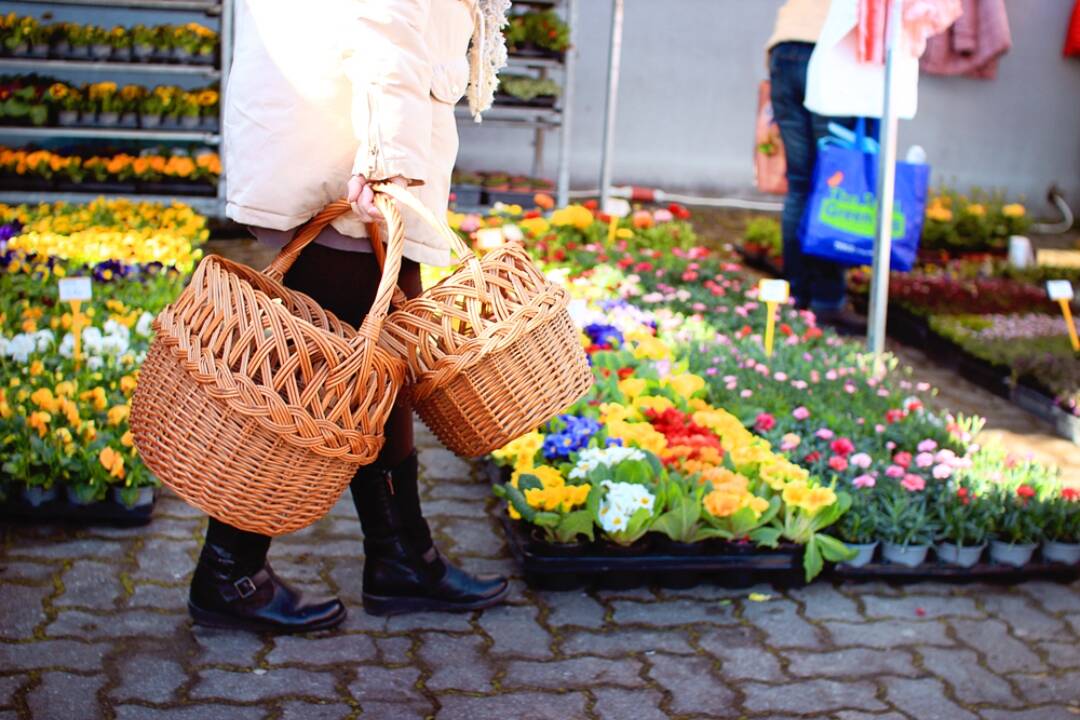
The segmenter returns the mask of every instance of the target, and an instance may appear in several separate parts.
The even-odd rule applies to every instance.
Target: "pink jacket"
[[[233,67],[225,88],[224,159],[227,170],[227,216],[248,226],[284,231],[304,223],[329,201],[342,197],[352,172],[375,180],[404,175],[422,202],[440,217],[446,212],[451,171],[459,148],[454,108],[471,82],[468,50],[476,19],[477,0],[309,0],[301,5],[281,0],[240,0],[236,6],[236,37]],[[448,265],[449,249],[438,235],[408,213],[406,256],[421,263]],[[332,223],[339,234],[353,238],[365,237],[366,229],[351,213]]]
[[[999,58],[1011,48],[1011,34],[1004,0],[963,0],[964,13],[949,30],[930,39],[921,61],[921,69],[927,73],[952,76],[965,75],[971,77],[986,79],[995,79]]]

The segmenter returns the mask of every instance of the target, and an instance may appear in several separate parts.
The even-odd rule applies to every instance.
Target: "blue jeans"
[[[782,236],[784,271],[791,288],[792,295],[800,307],[823,311],[839,309],[846,301],[846,267],[835,263],[803,254],[801,248],[801,225],[812,187],[818,140],[829,134],[828,123],[835,122],[850,128],[854,126],[854,118],[833,118],[817,115],[804,107],[807,79],[807,66],[814,44],[801,42],[784,42],[773,47],[770,54],[771,102],[786,154],[788,189],[782,217]]]

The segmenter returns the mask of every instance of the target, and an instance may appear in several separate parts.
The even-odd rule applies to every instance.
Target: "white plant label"
[[[630,214],[632,208],[629,202],[622,198],[609,198],[604,205],[603,212],[610,216],[622,218]]]
[[[503,235],[507,241],[514,242],[522,242],[524,239],[524,234],[518,225],[511,224],[502,226]]]
[[[477,230],[476,235],[476,246],[480,249],[485,250],[489,250],[497,248],[504,244],[505,238],[502,228],[496,227],[492,228],[485,228]]]
[[[786,303],[789,297],[789,284],[787,281],[778,279],[762,279],[759,285],[759,299],[764,302]]]
[[[69,277],[58,280],[59,292],[59,298],[61,302],[82,301],[89,301],[92,297],[92,287],[91,278],[87,277]]]
[[[1046,283],[1048,297],[1054,301],[1071,301],[1074,297],[1074,290],[1071,284],[1068,280],[1051,280]]]

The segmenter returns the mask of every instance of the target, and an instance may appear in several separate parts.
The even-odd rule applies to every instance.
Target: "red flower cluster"
[[[911,465],[912,459],[911,453],[904,451],[895,454],[893,458],[893,462],[903,468],[907,469]]]
[[[1062,498],[1068,501],[1076,501],[1080,500],[1080,491],[1075,488],[1070,487],[1062,489],[1061,494]]]
[[[685,207],[677,203],[670,203],[667,208],[676,219],[683,220],[689,219],[691,215],[690,211]]]
[[[1021,500],[1022,504],[1026,505],[1030,499],[1036,495],[1035,489],[1026,484],[1021,484],[1016,490],[1016,494]]]
[[[692,449],[688,456],[668,458],[668,463],[685,459],[699,459],[702,448],[713,448],[722,456],[724,452],[719,438],[711,431],[693,422],[690,415],[673,408],[669,408],[661,412],[647,410],[645,414],[651,425],[667,439],[669,447],[687,447]]]
[[[845,437],[839,437],[830,444],[830,449],[837,455],[845,458],[855,450],[855,446],[851,440]]]
[[[774,417],[768,413],[760,413],[755,420],[755,429],[761,432],[767,432],[773,429],[776,425],[776,421]]]
[[[901,409],[891,409],[886,412],[885,417],[887,424],[893,424],[899,422],[904,419],[905,415],[904,411]]]
[[[957,489],[957,497],[959,498],[962,505],[969,505],[971,501],[971,494],[967,487],[961,487]]]

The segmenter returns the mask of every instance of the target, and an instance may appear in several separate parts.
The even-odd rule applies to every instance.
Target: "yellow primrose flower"
[[[44,437],[48,431],[48,425],[52,418],[48,412],[38,411],[34,411],[28,418],[28,425],[33,429],[37,431],[39,437]]]
[[[983,217],[986,213],[985,207],[981,204],[976,203],[972,203],[965,208],[965,213],[975,217]]]
[[[801,481],[796,481],[788,484],[784,487],[782,494],[782,499],[785,504],[794,507],[803,507],[807,501],[810,491],[806,483]]]
[[[622,421],[609,422],[607,429],[609,437],[621,439],[626,446],[633,446],[653,453],[658,456],[662,456],[667,447],[667,438],[648,423],[630,423]]]
[[[647,381],[640,378],[628,377],[618,382],[618,389],[628,398],[632,400],[643,394],[647,387]]]
[[[43,373],[45,369],[43,363],[39,360],[33,360],[29,368],[29,372],[31,376],[37,376]]]
[[[47,388],[39,388],[30,395],[30,400],[41,409],[47,412],[56,412],[58,404],[51,390]]]
[[[705,388],[706,384],[705,380],[699,376],[688,373],[674,375],[667,378],[665,383],[674,389],[681,397],[688,398]]]
[[[108,470],[111,477],[122,479],[125,477],[124,460],[122,455],[109,447],[105,447],[100,452],[98,456],[98,460],[103,467]]]
[[[531,466],[532,460],[536,453],[543,445],[544,437],[541,433],[534,431],[516,438],[499,450],[494,451],[492,455],[497,461],[505,463],[511,460],[516,467]],[[121,382],[121,389],[125,388],[122,377]]]
[[[1019,217],[1023,217],[1026,213],[1026,208],[1021,204],[1017,203],[1013,203],[1002,206],[1002,214],[1006,217],[1014,218]]]
[[[769,502],[764,498],[754,495],[748,495],[747,506],[751,508],[755,515],[759,516],[769,508]]]
[[[522,229],[526,233],[533,237],[537,237],[546,234],[550,229],[550,223],[542,217],[522,219],[518,224]]]
[[[635,400],[634,405],[638,409],[643,411],[648,410],[652,410],[661,413],[666,410],[674,407],[674,403],[666,397],[660,396],[640,396]]]
[[[73,397],[76,391],[75,384],[71,381],[62,381],[55,386],[55,392],[58,397]]]
[[[816,487],[809,490],[804,502],[800,507],[811,514],[815,514],[823,508],[833,504],[836,500],[835,492],[831,488],[825,487]]]
[[[130,406],[125,404],[126,405],[118,405],[110,408],[107,414],[107,418],[109,425],[116,426],[128,419],[130,412]]]
[[[122,446],[130,448],[134,446],[133,436],[130,430],[124,433],[120,441]]]
[[[581,205],[571,205],[564,208],[559,209],[553,212],[551,218],[551,224],[556,227],[565,226],[571,226],[580,229],[586,229],[593,224],[595,219],[592,213],[588,209]]]
[[[671,355],[671,350],[664,342],[650,335],[643,334],[634,338],[632,352],[635,357],[639,359],[644,359],[659,360],[670,359]]]
[[[641,418],[635,407],[630,407],[617,403],[604,403],[599,406],[600,415],[602,424],[606,424],[617,421],[636,420]]]
[[[732,515],[739,511],[743,506],[743,499],[741,494],[723,491],[715,490],[706,495],[703,499],[704,508],[714,517],[727,517]]]

